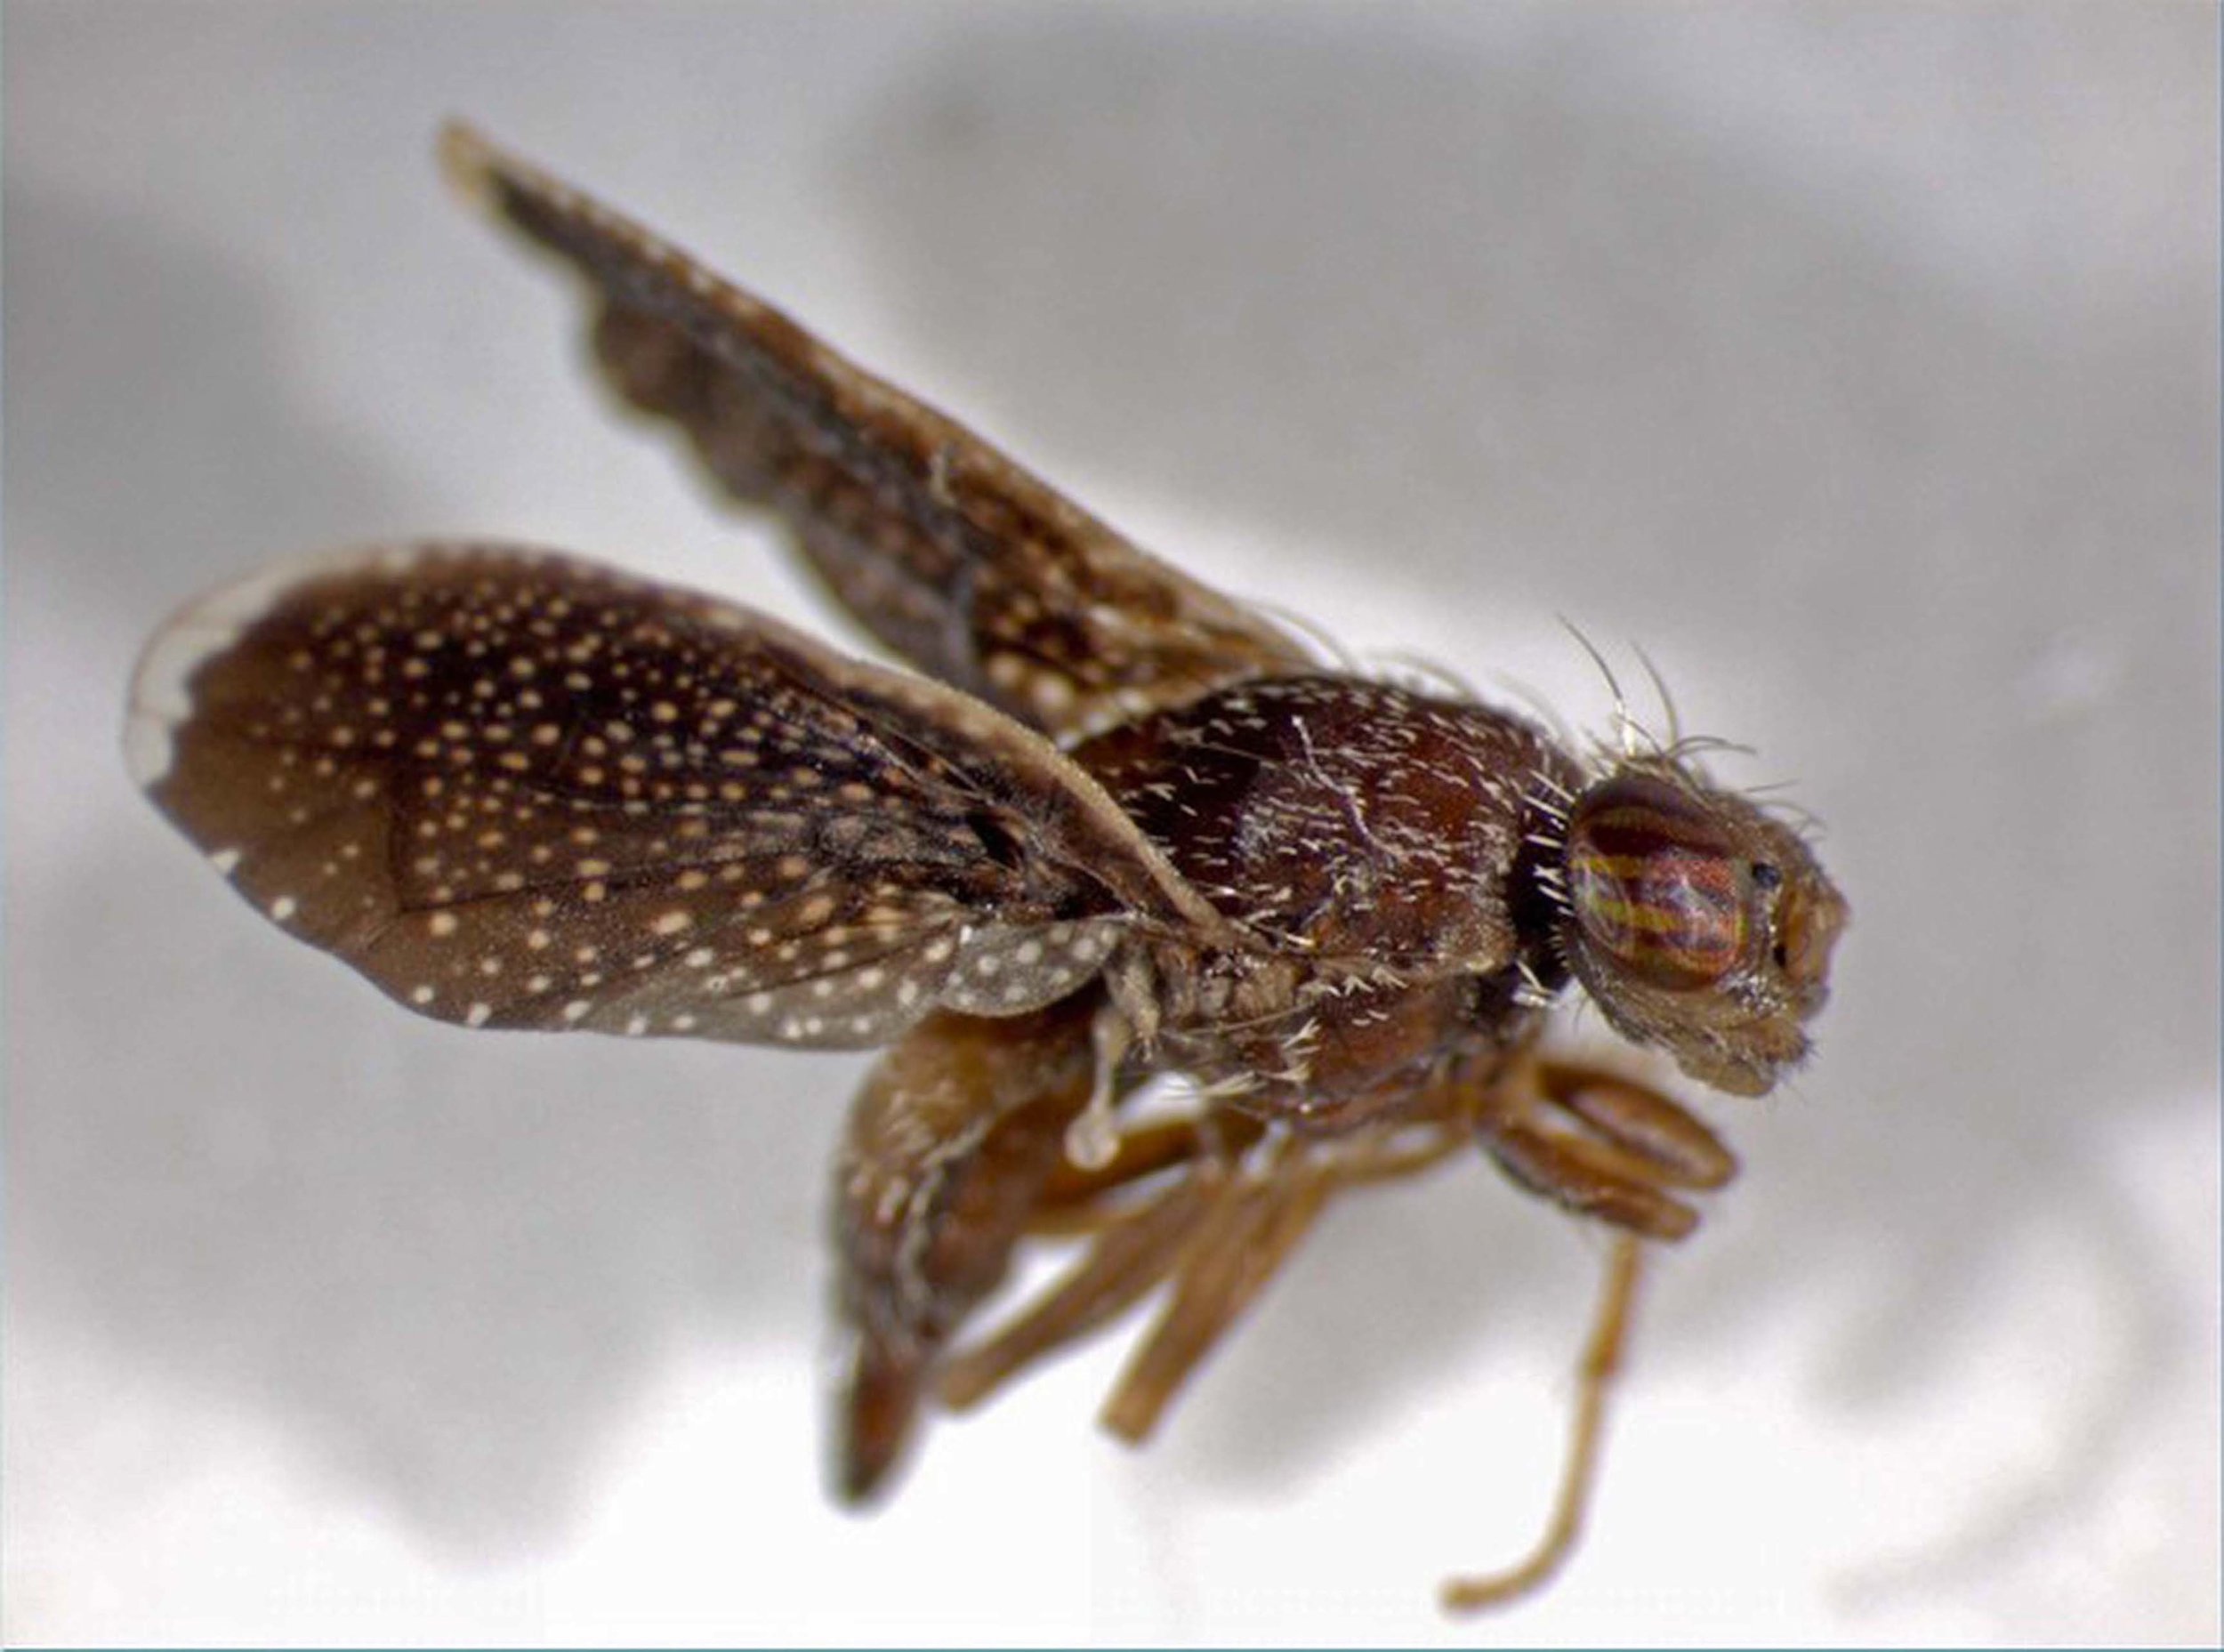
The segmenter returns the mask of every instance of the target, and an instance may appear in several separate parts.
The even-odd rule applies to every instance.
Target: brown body
[[[456,128],[443,141],[451,174],[496,216],[584,274],[599,303],[596,352],[633,405],[678,425],[732,495],[779,513],[835,598],[923,676],[852,660],[748,610],[537,551],[432,544],[367,552],[218,592],[181,614],[150,644],[132,691],[131,761],[155,801],[267,915],[422,1012],[471,1026],[720,1038],[831,1049],[890,1045],[858,1096],[835,1179],[841,1310],[854,1344],[838,1457],[847,1495],[882,1486],[927,1406],[968,1406],[1029,1362],[1159,1293],[1165,1301],[1109,1403],[1107,1424],[1137,1439],[1333,1197],[1481,1146],[1522,1185],[1637,1237],[1679,1238],[1735,1164],[1704,1124],[1654,1091],[1535,1053],[1543,1013],[1572,978],[1619,1030],[1720,1089],[1756,1094],[1802,1056],[1844,906],[1794,832],[1705,779],[1675,746],[1578,756],[1504,711],[1326,669],[1267,620],[1148,556],[953,422],[855,367],[778,312],[558,181]],[[1500,1599],[1537,1581],[1567,1551],[1634,1273],[1631,1243],[1617,1249],[1560,1519],[1535,1559],[1454,1601]],[[986,1336],[970,1323],[1029,1236],[1081,1245],[1066,1279]],[[1137,1110],[1162,1078],[1180,1099]]]
[[[1214,1094],[1318,1134],[1398,1115],[1446,1063],[1505,1046],[1532,1018],[1511,1009],[1524,976],[1535,982],[1559,972],[1550,923],[1521,923],[1519,862],[1554,817],[1540,782],[1572,786],[1575,768],[1529,724],[1497,711],[1348,677],[1316,675],[1251,681],[1128,723],[1080,745],[1072,754],[1242,935],[1245,946],[1211,954],[1178,940],[1138,948],[1164,1062]]]

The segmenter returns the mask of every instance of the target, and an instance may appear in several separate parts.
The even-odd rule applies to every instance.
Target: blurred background
[[[48,2],[5,14],[6,1056],[5,1635],[14,1641],[1707,1641],[2215,1640],[2219,1624],[2218,55],[2213,7],[1071,6],[128,6]],[[1495,1624],[1441,1622],[1436,1580],[1511,1559],[1543,1522],[1601,1246],[1477,1163],[1339,1207],[1143,1454],[1092,1427],[1123,1337],[1050,1369],[977,1418],[938,1428],[893,1506],[858,1521],[824,1500],[826,1161],[862,1059],[460,1032],[413,1018],[252,915],[130,789],[117,742],[134,650],[180,600],[284,554],[427,532],[536,539],[726,592],[844,638],[758,522],[720,511],[656,435],[616,419],[583,374],[574,294],[455,206],[430,161],[436,123],[458,113],[694,248],[1207,581],[1317,621],[1364,657],[1410,652],[1602,730],[1610,700],[1563,615],[1636,685],[1642,647],[1695,729],[1755,746],[1717,770],[1738,784],[1791,783],[1855,912],[1815,1066],[1767,1102],[1712,1105],[1746,1173],[1652,1282],[1587,1546],[1553,1592]]]

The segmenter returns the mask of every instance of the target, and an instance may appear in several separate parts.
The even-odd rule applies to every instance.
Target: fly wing
[[[1095,974],[1124,933],[1137,925],[1218,928],[1221,921],[1103,792],[1039,734],[945,686],[847,659],[752,611],[549,554],[495,546],[421,545],[367,552],[256,579],[204,598],[156,635],[134,680],[126,744],[136,776],[163,810],[267,915],[426,1015],[473,1026],[686,1036],[829,1048],[884,1044],[938,1004],[976,1014],[1015,1014],[1061,998]]]
[[[1269,623],[1140,551],[955,422],[854,366],[786,317],[621,216],[457,125],[443,133],[443,158],[452,176],[500,219],[584,275],[601,305],[593,336],[599,360],[628,401],[681,425],[713,475],[736,497],[778,511],[826,584],[872,633],[923,669],[1059,738],[1086,733],[1245,677],[1309,667],[1304,650]]]

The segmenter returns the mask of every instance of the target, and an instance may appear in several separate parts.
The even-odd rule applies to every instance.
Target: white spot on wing
[[[303,584],[358,569],[404,568],[422,554],[422,547],[355,548],[329,557],[285,564],[205,594],[172,616],[149,640],[134,669],[123,739],[128,772],[142,789],[152,789],[167,777],[174,753],[174,733],[194,710],[189,684],[204,665],[231,646],[287,593]]]

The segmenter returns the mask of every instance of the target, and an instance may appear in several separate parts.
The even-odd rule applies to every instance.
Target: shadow
[[[856,1064],[719,1049],[463,1035],[404,1021],[346,971],[251,921],[132,790],[117,750],[125,686],[137,645],[179,597],[261,553],[314,545],[408,515],[410,490],[370,469],[300,405],[279,322],[253,275],[132,223],[11,192],[7,207],[10,665],[21,719],[10,729],[8,1240],[12,1312],[112,1350],[122,1367],[272,1423],[318,1472],[395,1511],[436,1546],[489,1558],[554,1541],[584,1510],[590,1471],[651,1376],[688,1342],[765,1335],[810,1358],[820,1310],[820,1180]]]
[[[2020,1247],[2043,1228],[2090,1234],[2123,1341],[2153,1355],[2135,1371],[2111,1360],[2094,1414],[2061,1420],[2069,1460],[2188,1370],[2194,1340],[2165,1284],[2188,1259],[2154,1253],[2094,1167],[2096,1140],[2131,1112],[2172,1108],[2178,1128],[2211,1132],[2217,1078],[2217,684],[2212,308],[2196,294],[2080,333],[1919,268],[1824,181],[1808,191],[1631,80],[1594,28],[1509,25],[1478,50],[1438,51],[1388,12],[1043,14],[967,34],[900,88],[852,145],[838,174],[887,299],[931,365],[933,395],[1056,476],[1060,456],[1140,502],[1175,498],[1284,558],[1253,588],[1400,592],[1440,658],[1477,669],[1462,640],[1566,613],[1606,636],[1640,635],[1707,727],[1795,763],[1855,915],[1817,1066],[1779,1100],[1715,1109],[1757,1167],[1734,1193],[1743,1244],[1697,1247],[1646,1326],[1640,1369],[1755,1335],[1765,1318],[1825,1292],[1843,1329],[1813,1373],[1818,1398],[1858,1414],[1967,1372],[1962,1328],[2018,1271]],[[1169,1427],[1206,1470],[1245,1494],[1278,1487],[1394,1421],[1415,1386],[1449,1382],[1498,1338],[1577,1336],[1591,1286],[1522,1203],[1495,1185],[1470,1194],[1516,1213],[1468,1217],[1440,1194],[1340,1211]],[[1203,547],[1161,546],[1205,578],[1240,585]],[[2209,257],[2189,220],[2185,267]]]
[[[263,547],[275,553],[329,539],[334,520],[360,525],[390,511],[396,489],[367,467],[342,432],[325,429],[286,392],[286,352],[274,284],[226,266],[207,250],[165,238],[149,223],[12,187],[6,204],[9,316],[4,371],[16,391],[6,403],[7,523],[16,574],[36,595],[90,616],[121,608],[150,626],[175,601]]]

